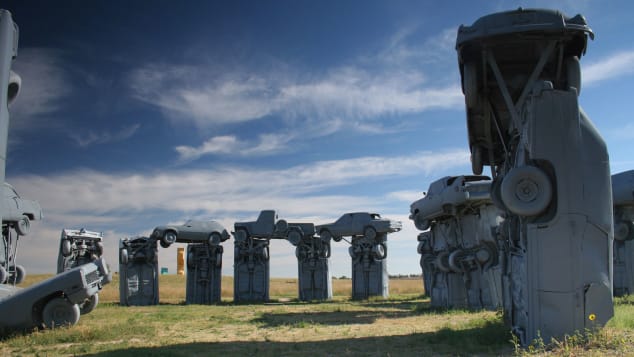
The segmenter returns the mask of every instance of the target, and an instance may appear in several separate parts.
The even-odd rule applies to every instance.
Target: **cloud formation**
[[[139,124],[134,124],[122,128],[115,132],[104,131],[99,133],[90,130],[88,133],[81,134],[74,132],[69,133],[70,138],[74,140],[79,147],[84,147],[122,141],[132,137],[138,130],[142,126]]]
[[[21,48],[11,68],[22,78],[22,84],[18,98],[11,107],[11,129],[31,129],[35,126],[48,126],[57,125],[53,120],[42,120],[44,115],[49,114],[61,108],[63,101],[72,91],[72,87],[63,68],[63,64],[61,52],[43,48]]]
[[[608,57],[601,59],[597,62],[582,65],[582,85],[592,85],[599,82],[634,73],[634,50],[624,51],[613,54]]]
[[[272,134],[260,134],[258,140],[254,142],[241,141],[234,135],[215,136],[207,140],[198,147],[184,145],[175,147],[175,151],[179,154],[180,161],[191,161],[205,155],[221,155],[244,156],[261,156],[274,154],[287,149],[287,143],[295,137],[291,134]]]

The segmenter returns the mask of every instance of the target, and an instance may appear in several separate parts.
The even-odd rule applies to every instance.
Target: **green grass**
[[[0,341],[0,355],[15,356],[27,355],[160,356],[187,356],[232,355],[251,356],[360,355],[367,356],[477,355],[634,355],[634,298],[616,299],[615,317],[600,331],[574,335],[563,340],[546,343],[537,341],[527,349],[515,348],[509,329],[503,325],[500,312],[434,309],[430,307],[429,300],[415,291],[401,288],[400,292],[386,300],[374,298],[368,301],[351,301],[347,296],[337,296],[333,302],[306,303],[292,300],[283,303],[233,304],[228,300],[218,305],[184,305],[178,296],[160,297],[170,302],[148,307],[122,307],[115,301],[106,299],[91,313],[82,317],[76,326],[9,336]],[[177,292],[182,281],[170,276],[168,281],[162,277],[161,284],[168,285],[164,291]],[[272,296],[274,300],[291,296],[280,288],[281,294]],[[280,282],[289,289],[296,289],[289,282]],[[398,281],[390,281],[391,285],[399,285]]]

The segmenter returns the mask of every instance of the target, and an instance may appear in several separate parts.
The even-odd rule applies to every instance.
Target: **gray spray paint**
[[[505,211],[505,220],[500,229],[501,237],[508,242],[507,267],[503,279],[505,319],[524,346],[540,336],[546,341],[601,326],[612,317],[612,243],[613,235],[612,198],[608,155],[605,143],[590,120],[579,107],[578,94],[581,88],[580,58],[585,52],[588,37],[594,37],[583,16],[567,17],[557,11],[543,10],[520,10],[483,16],[472,25],[459,27],[456,46],[467,113],[467,125],[474,173],[480,174],[484,165],[491,166],[493,202]]]

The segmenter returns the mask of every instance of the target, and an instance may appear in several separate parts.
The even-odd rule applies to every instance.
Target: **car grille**
[[[86,274],[85,278],[88,285],[91,285],[101,280],[101,277],[98,270],[97,272],[97,270],[90,273]]]

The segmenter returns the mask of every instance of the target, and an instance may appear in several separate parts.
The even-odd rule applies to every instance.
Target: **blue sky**
[[[454,45],[459,24],[471,25],[479,16],[520,7],[556,8],[568,15],[584,14],[596,35],[582,61],[583,80],[580,102],[608,143],[613,174],[633,168],[632,149],[634,126],[630,115],[634,80],[633,4],[628,1],[474,1],[452,2],[422,1],[136,1],[4,1],[20,28],[20,51],[13,68],[22,76],[22,92],[11,109],[11,126],[6,178],[24,197],[40,201],[46,218],[32,225],[32,235],[22,238],[17,260],[31,273],[54,272],[61,228],[84,228],[105,232],[107,259],[116,268],[118,238],[149,234],[154,226],[197,218],[216,219],[231,230],[235,221],[254,220],[261,209],[277,209],[281,219],[328,224],[346,212],[372,211],[404,222],[404,231],[389,236],[388,270],[390,274],[420,273],[416,237],[418,233],[408,218],[409,204],[420,197],[432,181],[444,176],[470,173],[464,106]],[[297,273],[293,247],[286,241],[273,241],[271,251],[271,276],[294,277]],[[333,243],[332,274],[351,276],[346,242]],[[160,265],[175,270],[176,248],[160,251]],[[232,275],[233,243],[226,241],[223,274]]]

